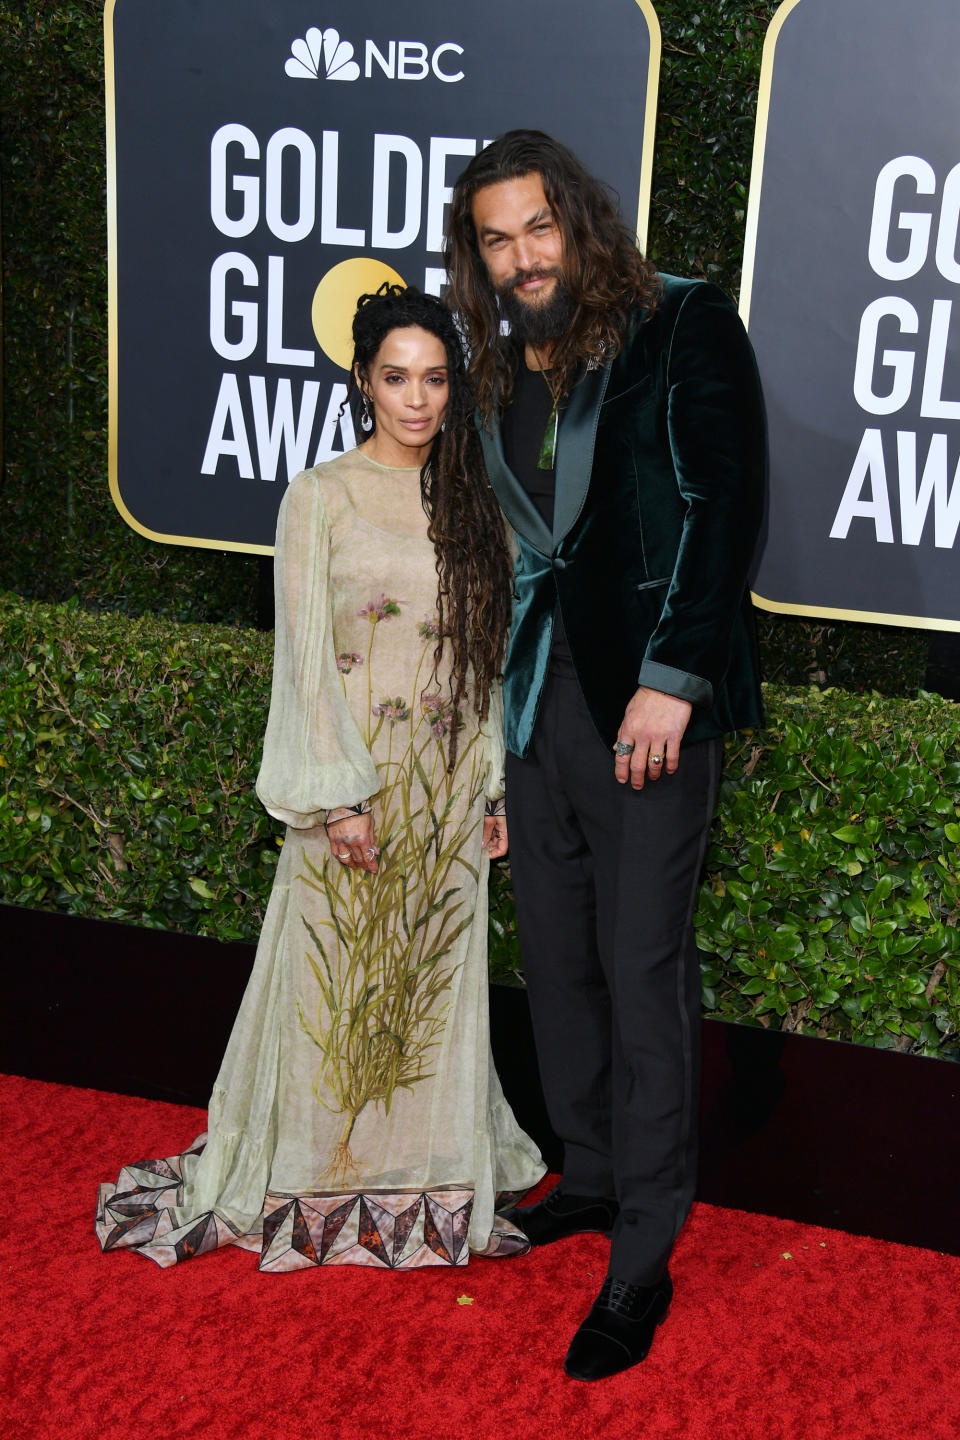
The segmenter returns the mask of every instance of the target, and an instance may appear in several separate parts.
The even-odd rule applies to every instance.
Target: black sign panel
[[[769,609],[960,630],[957,542],[960,531],[960,108],[960,9],[953,0],[788,0],[773,20],[765,51],[741,307],[760,361],[770,420],[771,489],[768,531],[754,588],[758,603]]]
[[[350,323],[357,296],[391,277],[438,293],[443,282],[442,233],[451,185],[471,154],[503,130],[526,125],[556,134],[620,193],[625,214],[646,220],[660,34],[649,0],[609,0],[594,9],[574,0],[490,0],[479,6],[452,6],[444,0],[323,0],[109,0],[106,13],[110,206],[111,364],[111,488],[118,507],[133,527],[156,540],[258,551],[272,548],[277,507],[289,476],[354,444],[350,416],[341,410],[350,355]]]

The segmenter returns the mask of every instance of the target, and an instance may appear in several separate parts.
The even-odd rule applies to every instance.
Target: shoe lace
[[[600,1304],[616,1312],[628,1314],[634,1312],[640,1293],[640,1287],[608,1275],[604,1281],[598,1298]]]

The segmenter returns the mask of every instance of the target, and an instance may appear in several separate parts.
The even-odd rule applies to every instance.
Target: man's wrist
[[[693,706],[707,708],[712,706],[714,698],[713,686],[709,681],[695,674],[655,661],[645,659],[641,665],[638,681],[640,687],[657,691],[688,702]]]

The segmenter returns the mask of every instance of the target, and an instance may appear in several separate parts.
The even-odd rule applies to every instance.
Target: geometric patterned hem
[[[241,1231],[213,1208],[176,1226],[172,1210],[183,1202],[182,1155],[124,1167],[115,1185],[101,1184],[95,1228],[102,1250],[133,1249],[165,1268],[228,1245],[260,1252],[259,1270],[276,1273],[321,1266],[356,1265],[395,1270],[465,1265],[470,1255],[467,1238],[474,1193],[471,1187],[453,1186],[424,1190],[328,1192],[304,1194],[267,1193],[260,1216],[249,1231]],[[520,1230],[497,1215],[483,1256],[499,1258],[526,1253],[530,1244]],[[199,1155],[207,1136],[201,1136],[186,1154]]]

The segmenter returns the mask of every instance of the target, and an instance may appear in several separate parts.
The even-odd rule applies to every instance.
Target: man
[[[520,940],[548,1111],[565,1150],[562,1183],[541,1203],[510,1212],[536,1246],[589,1230],[612,1235],[608,1276],[566,1355],[567,1373],[583,1380],[611,1375],[643,1359],[672,1298],[668,1256],[693,1198],[696,1141],[700,980],[692,917],[717,789],[724,731],[759,723],[762,714],[745,582],[761,518],[765,445],[762,403],[752,352],[732,303],[713,285],[661,276],[641,257],[608,192],[564,146],[537,131],[512,131],[470,161],[453,192],[448,231],[450,298],[466,329],[489,479],[516,536],[515,614],[504,684],[508,823]]]

